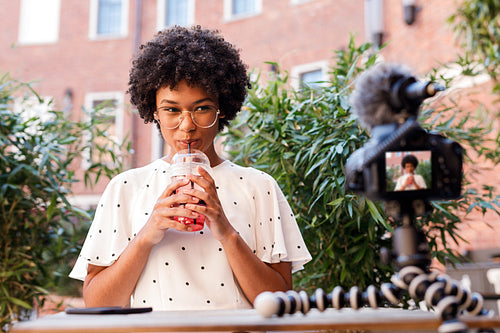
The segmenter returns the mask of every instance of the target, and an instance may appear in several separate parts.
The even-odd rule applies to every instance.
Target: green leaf
[[[7,297],[7,300],[11,303],[17,305],[26,309],[32,309],[32,305],[24,301],[17,298],[11,297]]]

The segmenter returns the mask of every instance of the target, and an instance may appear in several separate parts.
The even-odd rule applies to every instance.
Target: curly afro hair
[[[406,164],[410,163],[411,164],[412,164],[415,169],[417,167],[419,163],[418,159],[414,155],[408,154],[403,157],[401,164],[402,168],[405,168]]]
[[[189,86],[197,86],[216,99],[221,112],[225,117],[219,119],[219,132],[234,118],[241,108],[247,93],[247,88],[251,87],[247,72],[247,67],[243,64],[238,50],[221,36],[218,30],[211,30],[203,29],[200,25],[189,28],[175,26],[158,32],[153,39],[140,46],[138,54],[134,60],[130,71],[128,92],[131,98],[131,103],[136,106],[141,117],[145,123],[155,122],[153,113],[156,109],[156,93],[158,89],[165,87],[175,88],[180,81],[185,80]]]

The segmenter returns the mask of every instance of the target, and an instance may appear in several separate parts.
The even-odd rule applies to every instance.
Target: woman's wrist
[[[224,246],[230,246],[238,242],[239,234],[235,229],[231,228],[223,237],[219,239],[219,242]]]
[[[141,249],[144,250],[151,250],[154,245],[156,245],[157,244],[153,241],[141,230],[132,241]]]

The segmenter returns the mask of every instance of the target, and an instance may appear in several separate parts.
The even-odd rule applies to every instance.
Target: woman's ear
[[[154,119],[159,125],[160,123],[160,119],[159,121],[158,113],[156,112],[153,113]]]

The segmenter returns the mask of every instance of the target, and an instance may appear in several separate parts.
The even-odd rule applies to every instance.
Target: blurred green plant
[[[91,218],[90,214],[69,202],[72,184],[78,181],[75,171],[81,161],[93,155],[92,161],[84,172],[85,185],[91,186],[102,176],[111,177],[123,167],[123,157],[130,150],[126,139],[122,144],[107,139],[106,116],[96,116],[101,110],[89,110],[84,120],[76,122],[69,120],[64,112],[51,110],[51,104],[37,95],[30,85],[11,79],[8,74],[0,77],[0,232],[2,236],[0,240],[0,329],[7,331],[13,321],[26,319],[35,305],[42,307],[45,295],[51,290],[59,288],[66,280],[68,265],[77,255],[80,242]],[[100,163],[106,157],[112,156],[113,163]]]
[[[394,271],[394,267],[382,263],[379,257],[381,247],[392,248],[390,234],[393,230],[393,222],[385,215],[382,203],[370,201],[359,195],[346,191],[344,169],[347,158],[356,150],[365,144],[369,136],[357,123],[350,109],[349,97],[353,82],[358,75],[375,63],[376,56],[367,44],[356,46],[352,37],[346,50],[335,51],[335,64],[332,68],[328,82],[295,91],[289,87],[287,74],[278,71],[273,78],[261,84],[257,78],[247,100],[246,107],[226,135],[226,146],[235,161],[244,165],[251,165],[269,173],[277,180],[291,205],[314,260],[293,277],[296,288],[311,290],[320,287],[328,291],[337,284],[347,289],[356,284],[361,288],[387,281]],[[440,248],[438,244],[447,244],[448,240],[458,241],[459,209],[493,208],[498,214],[499,200],[491,191],[487,196],[467,190],[461,200],[435,202],[433,214],[416,220],[416,225],[426,233],[432,250],[432,256],[444,262],[445,258],[457,259],[456,254],[447,248]],[[425,106],[421,114],[424,128],[433,129],[463,144],[481,147],[490,128],[483,124],[474,122],[472,131],[467,131],[473,120],[463,112],[460,119],[454,119],[455,112],[445,112]],[[451,80],[441,78],[446,84]]]
[[[496,82],[493,91],[500,95],[500,24],[498,19],[500,15],[500,1],[482,0],[466,0],[459,3],[458,8],[450,17],[448,21],[453,27],[458,41],[466,52],[465,57],[483,65],[485,70]],[[476,68],[475,71],[483,69]]]
[[[466,0],[459,3],[455,12],[449,17],[448,22],[452,27],[456,35],[457,42],[459,42],[465,53],[459,60],[464,75],[474,76],[486,72],[493,80],[492,94],[500,95],[500,24],[499,20],[500,14],[500,1],[482,0]],[[500,133],[497,129],[495,141],[491,146],[497,151],[485,153],[496,163],[500,163],[500,159],[498,155],[500,148]],[[496,120],[500,116],[500,112],[497,107],[496,116]],[[498,103],[500,100],[498,98],[493,102]]]

